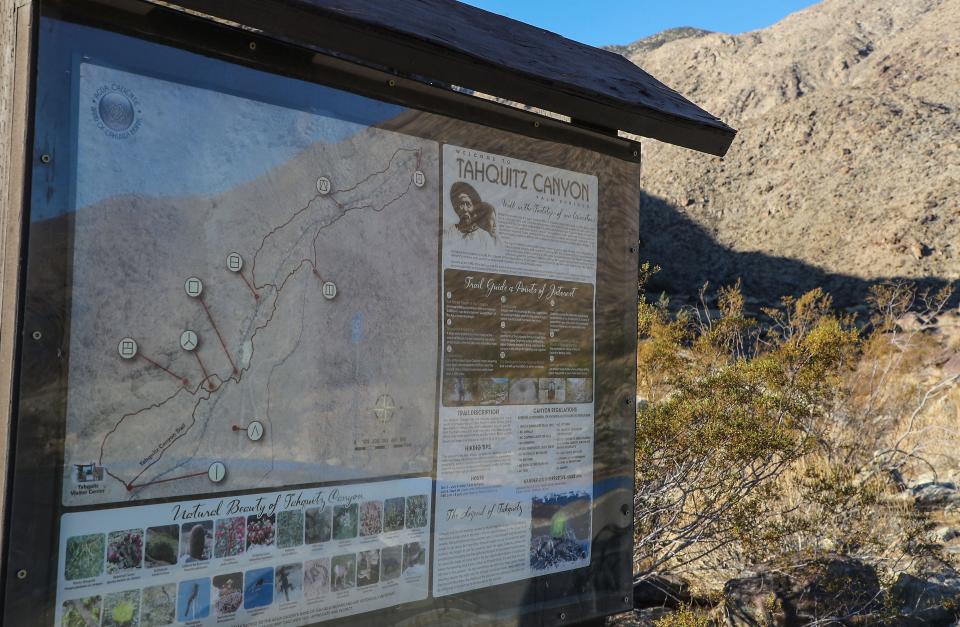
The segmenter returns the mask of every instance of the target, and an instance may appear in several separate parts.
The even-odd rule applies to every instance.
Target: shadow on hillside
[[[782,296],[799,295],[816,287],[822,287],[833,296],[835,304],[840,307],[850,307],[865,303],[871,285],[888,281],[910,281],[919,286],[937,289],[949,284],[944,278],[930,276],[919,279],[892,277],[869,280],[855,276],[828,272],[799,260],[756,252],[736,252],[717,242],[708,230],[696,223],[678,207],[661,198],[642,193],[640,220],[641,247],[639,260],[650,262],[663,268],[646,287],[649,294],[667,293],[675,304],[693,304],[703,283],[710,282],[712,292],[719,286],[732,284],[741,277],[744,295],[766,304],[777,304]],[[953,305],[960,301],[960,282],[954,282]]]

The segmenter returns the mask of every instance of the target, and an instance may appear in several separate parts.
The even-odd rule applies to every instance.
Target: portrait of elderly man
[[[461,180],[452,184],[449,194],[453,209],[457,216],[459,221],[447,229],[447,237],[455,241],[459,239],[465,242],[470,242],[473,248],[480,250],[486,250],[495,248],[497,244],[496,223],[496,214],[493,206],[488,203],[483,202],[478,192],[469,184]]]

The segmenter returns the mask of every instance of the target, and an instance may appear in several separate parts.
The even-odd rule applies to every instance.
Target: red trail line
[[[238,370],[226,346],[220,331],[215,322],[207,305],[201,296],[199,300],[204,309],[209,320],[217,336],[221,346],[231,365],[233,374],[237,374]]]
[[[259,300],[260,296],[255,290],[248,279],[245,276],[242,271],[236,273],[241,277],[255,299],[255,300]]]
[[[140,357],[149,363],[177,379],[185,386],[189,386],[189,380],[184,377],[180,376],[145,355],[141,353]]]
[[[151,485],[168,482],[201,476],[208,473],[204,471],[202,472],[179,476],[161,479],[145,482],[141,484],[135,484],[133,483],[127,484],[128,491],[132,491],[133,489],[146,487]]]
[[[206,383],[209,389],[213,389],[212,383],[208,381],[210,377],[196,349],[193,352],[199,364],[204,376],[204,378],[200,385]]]

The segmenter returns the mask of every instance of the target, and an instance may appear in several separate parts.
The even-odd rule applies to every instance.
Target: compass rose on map
[[[378,397],[374,406],[373,411],[377,418],[382,423],[387,423],[392,419],[396,410],[401,408],[396,406],[393,398],[388,394],[383,394]]]

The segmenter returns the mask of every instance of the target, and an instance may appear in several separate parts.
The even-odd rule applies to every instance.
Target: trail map
[[[84,63],[80,73],[73,273],[63,503],[82,505],[431,471],[433,459],[437,356],[438,148],[434,143],[364,125]],[[174,151],[184,145],[203,145],[198,155]],[[251,149],[265,155],[261,163],[250,159]],[[182,142],[183,136],[202,136],[202,142]]]

